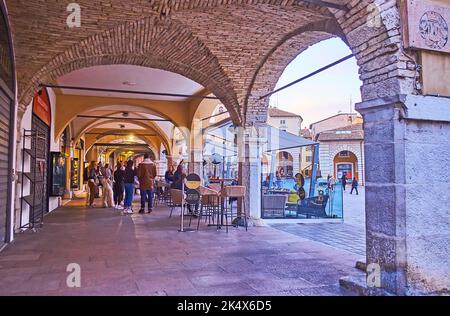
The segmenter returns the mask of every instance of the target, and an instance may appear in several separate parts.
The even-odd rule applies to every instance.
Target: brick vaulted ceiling
[[[250,102],[258,103],[251,95],[259,95],[272,89],[285,66],[300,52],[312,44],[329,37],[330,33],[340,36],[342,32],[336,21],[340,13],[335,10],[317,6],[300,0],[136,0],[129,1],[113,0],[76,0],[81,7],[81,27],[71,29],[66,24],[68,13],[65,8],[72,1],[50,0],[6,0],[10,18],[14,44],[21,111],[27,106],[39,82],[55,82],[59,77],[76,70],[95,65],[120,64],[131,64],[163,69],[180,74],[199,83],[220,98],[228,109],[233,120],[242,121],[247,111],[245,107]],[[361,6],[356,12],[363,10],[373,0],[352,0],[350,4]],[[309,25],[319,26],[318,31],[302,36],[297,30],[311,31]],[[274,61],[274,67],[268,67],[264,64],[269,60]],[[347,3],[347,0],[329,0],[335,3]]]

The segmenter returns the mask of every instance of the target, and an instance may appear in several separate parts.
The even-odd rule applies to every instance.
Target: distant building
[[[319,162],[321,175],[325,178],[329,175],[340,179],[345,172],[348,179],[356,177],[362,185],[365,181],[364,176],[364,133],[362,125],[363,119],[356,114],[339,114],[312,124],[310,127],[313,139],[320,143],[319,156]]]
[[[313,148],[310,146],[309,146],[301,148],[300,167],[301,173],[306,177],[312,176],[311,175],[312,166],[313,162]],[[309,129],[305,128],[301,130],[301,134],[299,135],[303,137],[303,138],[312,140],[312,135]]]
[[[276,156],[276,169],[280,174],[281,177],[291,177],[302,170],[303,165],[302,160],[306,147],[304,148],[294,148],[278,152]],[[292,134],[297,136],[301,136],[301,127],[303,119],[300,115],[275,108],[269,108],[268,115],[268,125]],[[263,165],[268,163],[269,159],[267,157],[263,157]],[[268,170],[268,166],[264,170]]]
[[[300,115],[289,112],[275,108],[269,108],[268,119],[267,123],[271,126],[298,136],[300,136],[301,132],[301,125],[304,119]]]

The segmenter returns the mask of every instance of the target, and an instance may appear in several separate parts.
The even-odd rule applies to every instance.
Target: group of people
[[[358,178],[354,177],[351,183],[351,189],[350,194],[353,194],[354,189],[355,190],[357,195],[359,194],[358,189],[359,184],[357,179]],[[346,186],[348,181],[346,172],[345,174],[344,172],[341,178],[342,186],[343,186],[343,190],[346,191]]]
[[[116,209],[123,210],[123,214],[133,214],[132,204],[136,187],[139,187],[141,195],[141,206],[139,213],[145,213],[145,207],[147,203],[147,213],[153,212],[153,200],[155,183],[155,179],[157,175],[156,165],[151,160],[149,154],[145,154],[144,159],[136,169],[132,160],[128,160],[125,165],[121,161],[117,162],[116,168],[113,173],[108,164],[103,167],[101,163],[91,162],[87,172],[88,189],[88,202],[90,207],[95,207],[94,203],[95,198],[99,196],[99,189],[102,188],[102,207],[113,207]]]

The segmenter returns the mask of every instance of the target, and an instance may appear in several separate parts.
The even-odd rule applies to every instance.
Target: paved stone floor
[[[241,228],[232,228],[228,234],[224,231],[202,225],[199,232],[178,233],[179,216],[169,219],[167,209],[157,209],[152,214],[125,216],[111,209],[87,209],[82,206],[82,200],[77,200],[45,217],[45,226],[36,233],[29,232],[18,235],[15,241],[0,254],[0,295],[216,295],[220,296],[235,295],[343,295],[338,285],[338,278],[349,275],[358,275],[362,272],[354,268],[358,255],[269,227],[251,227],[248,232]],[[71,289],[67,287],[66,280],[69,273],[65,270],[70,262],[81,265],[81,288]]]
[[[365,244],[365,204],[365,192],[364,188],[360,188],[359,195],[354,194],[350,195],[348,190],[344,195],[344,223],[325,223],[303,224],[272,224],[271,226],[277,229],[305,238],[319,242],[333,247],[339,249],[347,251],[359,256],[364,260],[366,251]]]

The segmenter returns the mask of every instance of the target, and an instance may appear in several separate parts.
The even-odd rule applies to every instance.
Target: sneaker
[[[139,214],[144,214],[145,212],[145,211],[142,207],[139,211]]]
[[[117,205],[116,209],[117,208],[119,210],[123,210],[124,209],[121,205]]]
[[[130,207],[127,211],[127,214],[133,214],[133,211]]]
[[[147,213],[149,214],[152,213],[153,210],[151,209],[149,209]]]

